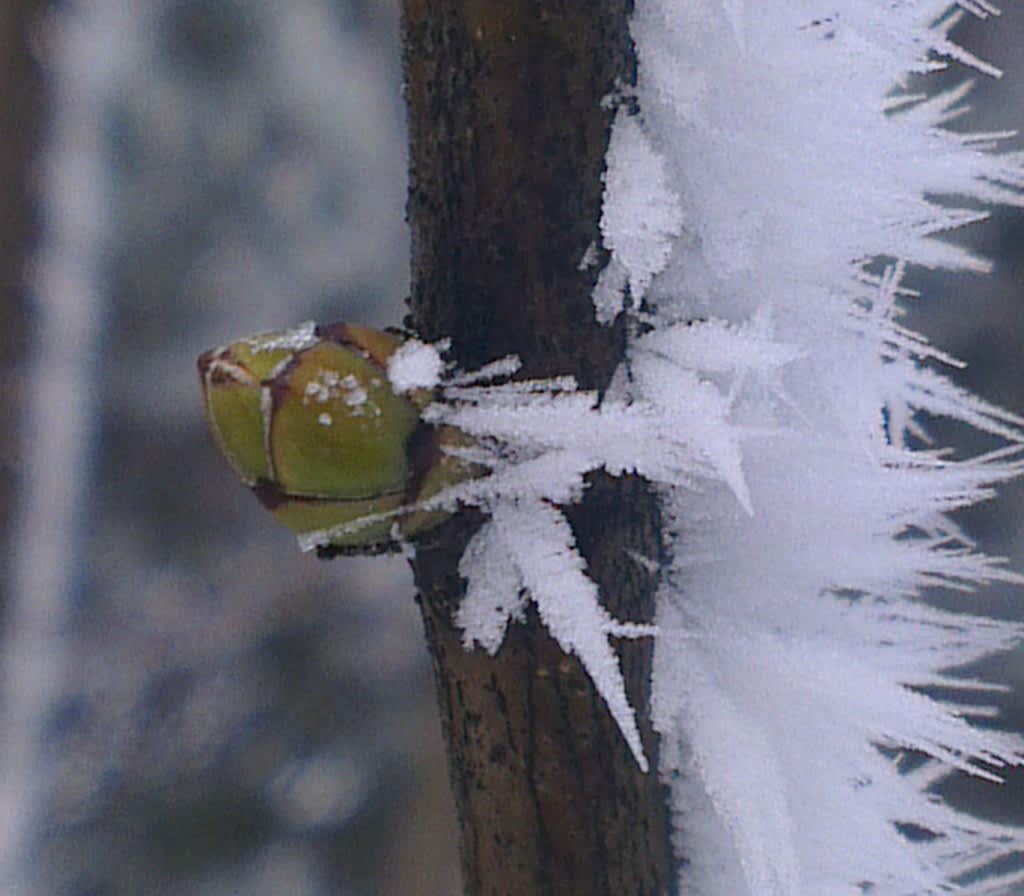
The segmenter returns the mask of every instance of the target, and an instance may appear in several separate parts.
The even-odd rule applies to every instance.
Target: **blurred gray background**
[[[309,320],[399,324],[407,277],[405,137],[396,0],[94,0],[57,7],[84,27],[91,52],[74,59],[40,19],[33,46],[48,73],[98,78],[94,183],[41,165],[40,178],[66,177],[67,196],[99,188],[106,216],[92,248],[101,278],[98,336],[77,382],[90,404],[87,459],[75,475],[84,496],[66,552],[74,563],[60,610],[60,676],[43,716],[47,747],[28,767],[41,808],[31,892],[48,896],[412,894],[446,896],[458,892],[457,855],[430,670],[405,561],[383,558],[322,561],[297,553],[292,536],[267,517],[218,456],[205,427],[194,366],[199,351],[243,334]],[[989,398],[1024,414],[1024,305],[1024,213],[1003,211],[955,239],[968,241],[997,262],[991,278],[910,273],[910,283],[928,294],[909,320],[969,364],[962,380]],[[957,37],[1007,72],[1002,82],[979,78],[966,128],[1024,127],[1024,9],[1014,4],[994,26],[964,22]],[[963,519],[984,547],[1024,567],[1021,527],[1024,484]],[[31,364],[43,303],[15,305],[7,298],[4,337],[12,347],[4,374],[24,413],[32,407]],[[948,796],[981,813],[1024,821],[1024,775],[1013,775],[1006,788],[952,778]],[[1024,731],[1024,652],[988,660],[981,672],[1013,687],[1002,699],[1005,723]],[[33,447],[13,448],[26,426],[11,425],[3,438],[1,505],[16,527],[20,476]],[[1020,589],[1000,588],[977,596],[977,606],[991,614],[1024,618]],[[13,591],[6,590],[4,638],[18,640]],[[101,62],[125,41],[132,45],[116,72],[103,74]],[[969,447],[969,434],[943,433]]]
[[[402,559],[346,559],[324,562],[298,552],[293,537],[268,517],[220,459],[205,426],[195,365],[198,352],[238,336],[312,319],[399,324],[407,282],[408,242],[404,219],[406,157],[397,0],[153,0],[121,4],[104,0],[60,6],[84,40],[83,59],[43,58],[48,78],[97,79],[101,200],[107,219],[91,250],[100,254],[102,323],[86,390],[94,403],[91,462],[79,472],[87,496],[77,522],[77,570],[71,585],[59,695],[46,717],[47,751],[41,758],[45,810],[33,892],[50,896],[413,894],[444,896],[458,892],[457,851],[430,669],[409,573]],[[37,53],[75,55],[61,44],[59,22],[39,19]],[[72,158],[65,189],[91,191]],[[112,72],[119,41],[133,44]]]

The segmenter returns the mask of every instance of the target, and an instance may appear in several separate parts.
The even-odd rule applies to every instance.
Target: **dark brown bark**
[[[628,32],[629,0],[403,0],[403,29],[411,158],[408,214],[412,233],[411,325],[426,339],[451,338],[454,357],[467,369],[510,353],[520,355],[527,377],[572,373],[585,388],[604,389],[623,354],[623,324],[607,328],[596,324],[589,296],[606,257],[599,232],[604,158],[614,109],[602,100],[634,81],[635,60]],[[643,775],[578,660],[564,654],[533,615],[511,627],[497,657],[464,650],[452,616],[465,587],[456,570],[461,551],[479,521],[465,513],[419,546],[414,565],[429,648],[432,654],[461,827],[464,882],[467,895],[658,896],[675,891],[665,791],[655,774]],[[568,510],[577,540],[610,611],[619,619],[652,620],[656,578],[628,556],[630,552],[658,560],[662,551],[657,503],[646,482],[593,474],[583,504]],[[649,721],[651,644],[636,640],[619,646],[630,701],[637,710],[647,757],[657,769],[657,742]],[[591,244],[598,250],[598,265],[581,268],[580,261]]]
[[[13,0],[0,5],[0,189],[0,419],[6,422],[0,429],[0,541],[9,541],[14,493],[16,489],[20,443],[18,428],[11,422],[21,420],[22,374],[30,337],[26,274],[27,260],[37,237],[38,217],[31,176],[43,123],[43,92],[41,71],[30,50],[30,37],[47,5],[39,0]],[[0,551],[0,612],[5,605],[11,551]]]

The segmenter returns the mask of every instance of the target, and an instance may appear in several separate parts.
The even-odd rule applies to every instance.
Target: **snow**
[[[321,404],[326,403],[337,397],[337,388],[340,382],[340,378],[336,371],[321,369],[306,385],[303,396],[303,404],[308,405],[311,400]]]
[[[429,389],[434,387],[439,381],[444,368],[444,363],[437,348],[414,339],[410,339],[401,345],[388,360],[387,372],[389,380],[396,391],[400,394],[420,388]]]
[[[369,401],[368,393],[354,374],[340,376],[336,370],[321,367],[306,384],[303,394],[303,404],[308,405],[312,402],[323,404],[341,399],[353,417],[369,414],[379,416],[381,411],[374,403]],[[332,421],[329,414],[321,414],[319,419],[322,425],[330,426]]]

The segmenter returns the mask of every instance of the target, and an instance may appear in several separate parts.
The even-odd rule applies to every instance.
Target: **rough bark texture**
[[[601,100],[634,80],[635,60],[628,32],[629,0],[403,0],[403,24],[411,157],[409,209],[413,245],[411,324],[425,339],[451,338],[455,358],[468,369],[513,352],[523,360],[525,377],[572,373],[585,388],[604,389],[623,354],[623,328],[595,323],[589,296],[606,257],[599,233],[604,158],[614,108]],[[464,588],[456,564],[479,519],[462,514],[419,547],[414,565],[425,627],[434,665],[462,834],[463,875],[466,894],[578,896],[657,896],[675,891],[665,793],[655,774],[641,774],[619,732],[577,659],[564,655],[533,615],[511,628],[497,657],[464,650],[452,617]],[[619,618],[645,622],[653,618],[655,577],[629,557],[629,551],[657,560],[662,552],[657,504],[644,481],[594,474],[583,504],[569,510],[577,540],[611,612]],[[647,756],[657,769],[657,743],[649,722],[651,644],[633,641],[619,646],[629,695],[638,713]],[[581,269],[579,262],[592,244],[599,263]]]
[[[0,420],[6,421],[0,429],[0,542],[8,542],[13,500],[17,484],[19,433],[13,422],[21,419],[22,371],[30,338],[25,266],[37,235],[37,214],[30,177],[42,127],[44,94],[41,71],[30,50],[30,37],[47,5],[39,0],[13,0],[0,5],[0,135],[0,257]],[[0,552],[0,611],[6,604],[6,584],[9,580],[10,550]]]

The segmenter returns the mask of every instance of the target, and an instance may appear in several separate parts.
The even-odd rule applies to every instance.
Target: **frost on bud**
[[[302,536],[325,532],[312,540],[318,545],[355,552],[387,549],[395,522],[404,534],[413,534],[441,521],[444,514],[401,509],[471,474],[465,465],[444,453],[444,442],[458,443],[463,434],[427,426],[418,415],[433,397],[427,389],[398,395],[388,379],[387,364],[402,342],[388,333],[348,324],[317,326],[307,324],[294,330],[246,338],[200,355],[198,366],[210,426],[225,457],[245,483],[281,522]]]

